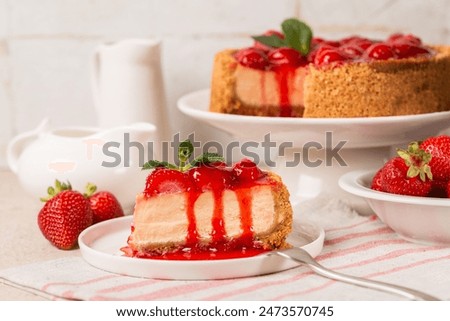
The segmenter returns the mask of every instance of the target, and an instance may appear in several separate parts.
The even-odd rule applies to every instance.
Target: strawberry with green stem
[[[93,220],[93,215],[88,200],[84,195],[77,191],[72,190],[70,183],[62,183],[56,179],[54,187],[48,187],[48,196],[41,199],[45,204],[39,213],[37,219],[39,228],[46,239],[57,248],[65,250],[74,249],[77,245],[78,237],[81,232],[92,224]]]
[[[391,159],[383,166],[381,174],[381,189],[386,192],[395,194],[417,196],[427,196],[431,189],[432,181],[433,177],[430,166],[431,155],[420,148],[418,142],[414,142],[409,145],[407,150],[398,150],[398,156]]]
[[[111,192],[105,191],[97,191],[97,186],[89,182],[86,187],[86,191],[84,195],[89,201],[90,207],[92,211],[93,215],[93,224],[107,220],[124,216],[123,208],[120,203],[117,199]]]

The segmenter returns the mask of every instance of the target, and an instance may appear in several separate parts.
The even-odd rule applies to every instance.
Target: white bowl
[[[427,244],[431,244],[450,245],[450,199],[423,197],[406,196],[387,193],[372,190],[370,187],[375,171],[352,171],[342,176],[339,180],[339,186],[346,191],[354,195],[364,198],[377,216],[387,225],[391,228],[403,238],[416,243]]]

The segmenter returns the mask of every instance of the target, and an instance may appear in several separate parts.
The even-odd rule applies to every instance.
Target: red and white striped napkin
[[[283,300],[287,301],[298,300],[402,300],[401,297],[335,281],[316,275],[305,265],[275,274],[245,278],[222,280],[196,281],[174,281],[136,278],[112,274],[93,267],[84,261],[78,252],[74,252],[74,257],[35,263],[0,271],[0,281],[26,290],[50,299],[81,300],[203,300],[255,300],[262,301]],[[403,240],[374,216],[360,216],[339,200],[324,196],[300,204],[300,214],[310,220],[317,222],[327,231],[323,251],[316,259],[324,266],[343,273],[396,284],[416,289],[445,300],[450,300],[450,247],[419,245]]]

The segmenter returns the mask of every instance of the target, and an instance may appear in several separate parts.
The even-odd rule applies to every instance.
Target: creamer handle
[[[31,131],[25,132],[14,137],[9,143],[7,147],[7,161],[8,165],[12,172],[16,174],[18,173],[18,161],[21,154],[25,147],[33,141],[43,132],[47,129],[50,121],[46,118],[41,122],[37,128]]]

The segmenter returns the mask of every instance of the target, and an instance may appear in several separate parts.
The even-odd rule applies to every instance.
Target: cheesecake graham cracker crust
[[[258,241],[262,242],[265,249],[281,249],[291,247],[286,241],[287,236],[291,233],[292,229],[293,216],[293,212],[289,198],[290,198],[289,192],[284,184],[283,184],[280,176],[272,172],[268,172],[268,179],[273,182],[275,182],[275,187],[271,189],[274,200],[275,211],[278,221],[275,229],[265,236],[260,236],[256,238]],[[254,221],[258,217],[254,215]]]

